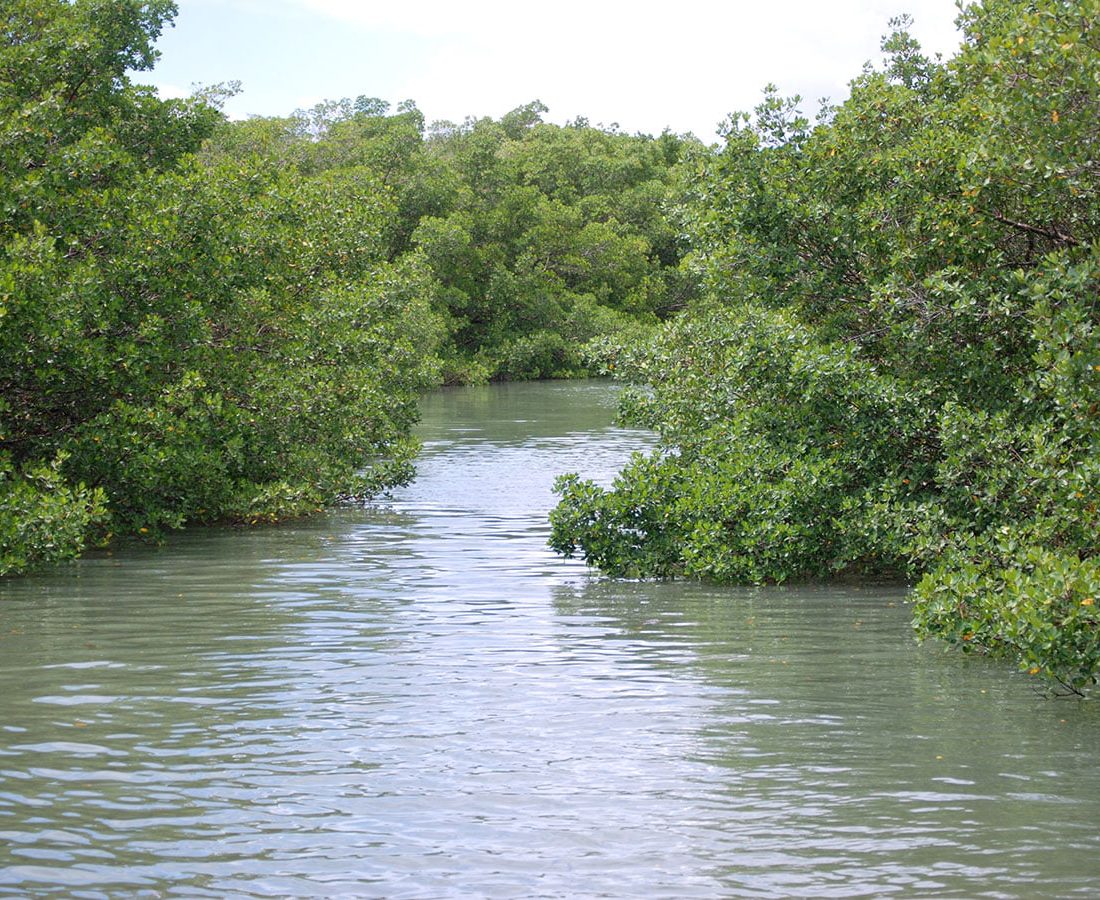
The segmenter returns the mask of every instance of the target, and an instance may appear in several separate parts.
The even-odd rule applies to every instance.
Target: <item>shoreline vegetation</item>
[[[770,87],[755,112],[730,115],[719,147],[682,134],[631,135],[583,121],[550,125],[537,101],[495,119],[428,124],[415,105],[358,96],[280,117],[228,122],[218,108],[233,86],[210,88],[187,100],[163,100],[131,79],[156,61],[155,40],[177,13],[170,1],[21,0],[4,11],[0,59],[0,577],[33,570],[126,535],[154,541],[187,524],[274,522],[373,494],[411,478],[417,398],[434,385],[608,374],[625,381],[623,420],[655,430],[659,449],[633,461],[609,490],[563,475],[551,544],[618,577],[689,577],[741,584],[861,576],[911,582],[918,634],[1007,659],[1069,692],[1084,693],[1100,676],[1100,426],[1100,146],[1100,5],[1094,0],[986,0],[962,8],[963,45],[952,60],[927,59],[899,17],[883,42],[884,63],[855,77],[850,98],[810,120]]]

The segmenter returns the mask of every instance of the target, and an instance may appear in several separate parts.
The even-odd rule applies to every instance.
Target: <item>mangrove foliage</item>
[[[0,7],[0,575],[19,573],[126,535],[152,539],[189,524],[275,521],[374,493],[410,477],[417,398],[432,385],[604,373],[626,380],[623,419],[657,431],[659,449],[634,459],[609,489],[563,475],[551,545],[619,577],[695,577],[742,584],[842,577],[912,580],[919,633],[1006,658],[1079,692],[1100,675],[1100,520],[1100,202],[1100,0],[986,0],[961,7],[962,47],[951,60],[926,57],[900,17],[883,43],[884,64],[863,69],[843,104],[823,106],[813,122],[772,89],[754,113],[730,115],[719,147],[683,134],[633,135],[582,120],[551,125],[537,100],[496,119],[427,123],[415,104],[357,96],[279,117],[229,122],[219,109],[232,85],[169,101],[132,80],[156,61],[155,40],[177,13],[170,0],[11,0]]]
[[[755,114],[730,117],[722,150],[685,170],[677,219],[690,237],[691,265],[703,285],[703,300],[641,344],[604,343],[596,352],[605,369],[635,385],[624,406],[626,419],[658,430],[663,446],[632,463],[607,490],[569,475],[560,481],[552,544],[618,576],[685,576],[750,583],[847,576],[914,579],[917,630],[963,647],[1004,655],[1077,691],[1100,674],[1100,517],[1100,201],[1100,5],[1093,0],[986,0],[963,9],[964,46],[950,61],[928,59],[900,21],[883,43],[887,63],[854,79],[850,98],[809,123],[793,101],[769,92]]]

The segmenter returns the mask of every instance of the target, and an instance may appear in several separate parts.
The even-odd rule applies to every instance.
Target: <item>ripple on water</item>
[[[441,392],[426,404],[420,478],[382,502],[268,530],[188,532],[161,549],[137,547],[0,587],[0,889],[29,896],[748,896],[1090,896],[1100,878],[1100,777],[1081,762],[1100,736],[1100,718],[1090,705],[1044,703],[1004,668],[914,645],[900,588],[737,588],[604,581],[545,549],[554,474],[573,469],[606,481],[647,436],[608,427],[614,398],[603,384],[549,384]]]

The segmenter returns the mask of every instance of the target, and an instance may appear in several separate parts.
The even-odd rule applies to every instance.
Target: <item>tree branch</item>
[[[1072,237],[1059,231],[1053,227],[1045,228],[1012,220],[999,213],[993,212],[993,218],[997,221],[1026,233],[1041,236],[1056,243],[1072,246],[1079,246],[1079,241]]]

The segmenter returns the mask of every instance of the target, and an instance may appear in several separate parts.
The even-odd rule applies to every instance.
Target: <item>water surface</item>
[[[388,501],[274,529],[189,531],[160,549],[139,547],[86,559],[41,576],[0,582],[0,896],[733,897],[1088,897],[1100,892],[1100,777],[1092,758],[1100,739],[1097,704],[1042,699],[1029,679],[1005,666],[915,645],[902,589],[835,587],[744,589],[605,581],[545,549],[553,475],[567,469],[606,479],[648,436],[611,427],[613,389],[596,381],[447,390],[426,401],[420,478]]]

